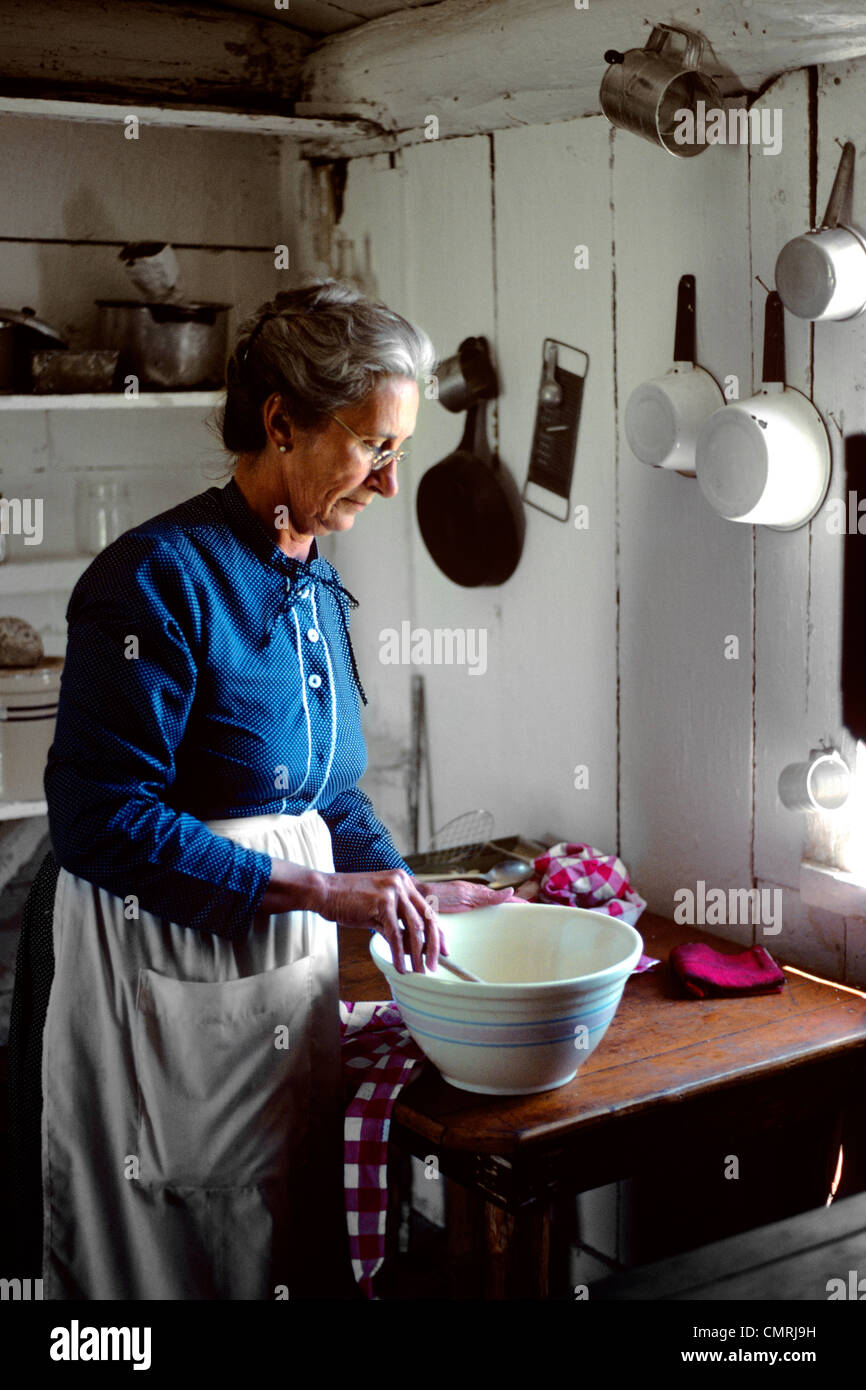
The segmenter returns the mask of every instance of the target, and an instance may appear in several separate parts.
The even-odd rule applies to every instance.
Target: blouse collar
[[[276,567],[286,576],[285,590],[279,603],[266,623],[261,646],[266,646],[273,637],[280,615],[299,598],[306,598],[306,587],[311,578],[321,581],[336,597],[346,647],[360,699],[366,705],[367,699],[359,674],[349,632],[347,610],[357,607],[358,601],[340,582],[337,573],[327,560],[319,556],[317,542],[313,539],[307,560],[303,561],[287,556],[279,547],[262,521],[249,505],[233,477],[227,484],[214,490],[230,526],[266,564]]]
[[[314,538],[306,561],[285,555],[260,518],[252,509],[240,489],[233,476],[224,487],[216,490],[228,520],[233,527],[265,563],[275,565],[294,577],[308,570],[318,574],[327,563],[319,555],[317,543]]]

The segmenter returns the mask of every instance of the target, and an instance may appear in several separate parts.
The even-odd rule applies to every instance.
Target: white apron
[[[308,911],[257,915],[240,945],[143,912],[127,920],[123,899],[61,869],[55,898],[53,930],[55,967],[44,1031],[42,1070],[43,1280],[47,1299],[265,1299],[345,1296],[350,1281],[342,1194],[342,1115],[336,927]],[[325,871],[334,871],[329,830],[314,809],[297,818],[282,814],[206,822],[212,831],[255,849]]]

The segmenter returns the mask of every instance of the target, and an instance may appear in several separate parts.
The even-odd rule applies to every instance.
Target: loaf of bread
[[[0,667],[36,666],[44,655],[42,642],[39,633],[25,620],[12,616],[0,616]]]

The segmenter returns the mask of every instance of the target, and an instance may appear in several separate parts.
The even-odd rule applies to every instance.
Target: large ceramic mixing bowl
[[[548,905],[512,903],[440,917],[452,958],[486,983],[464,982],[438,966],[436,972],[413,973],[407,957],[407,973],[402,975],[394,967],[389,946],[379,933],[371,936],[371,955],[387,980],[411,1036],[449,1083],[463,1090],[492,1095],[513,1095],[539,1092],[566,1084],[602,1039],[616,1012],[627,978],[640,959],[643,942],[635,928],[613,917],[582,909]]]

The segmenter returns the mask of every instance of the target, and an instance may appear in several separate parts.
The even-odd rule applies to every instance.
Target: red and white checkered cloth
[[[373,1278],[384,1261],[388,1195],[387,1167],[390,1118],[397,1096],[423,1055],[410,1036],[394,1001],[353,1003],[340,1001],[342,1064],[347,1102],[344,1127],[344,1183],[346,1216],[353,1270],[358,1286],[371,1299]]]
[[[574,906],[624,919],[633,926],[646,906],[646,901],[631,888],[625,864],[616,856],[606,854],[584,843],[560,842],[533,861],[535,876],[520,886],[516,895],[528,902],[545,902],[557,905]],[[659,963],[657,959],[642,955],[633,973],[641,973]]]
[[[642,912],[647,903],[631,889],[625,865],[618,857],[604,853],[584,843],[562,842],[552,847],[533,861],[536,876],[521,887],[520,895],[528,901],[535,900],[605,912],[612,916],[627,916],[630,921],[634,913],[628,910],[636,907]]]

